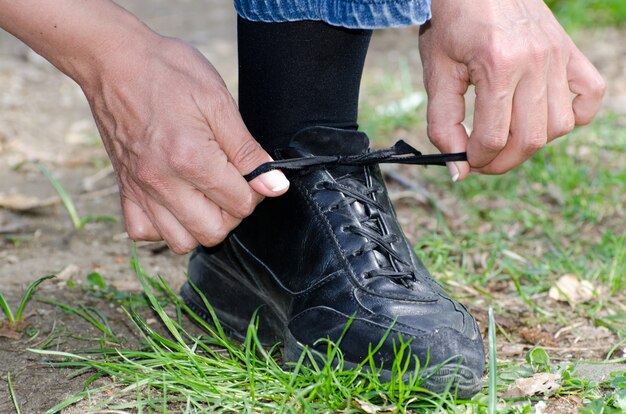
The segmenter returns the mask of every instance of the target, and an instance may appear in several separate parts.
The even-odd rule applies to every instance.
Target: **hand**
[[[287,191],[289,183],[281,172],[273,171],[262,175],[247,183],[242,176],[270,158],[248,132],[233,100],[215,69],[198,51],[179,41],[156,34],[130,13],[110,0],[61,0],[38,2],[0,0],[0,26],[22,40],[81,86],[87,97],[106,148],[117,174],[126,226],[130,237],[136,240],[165,240],[176,253],[188,252],[200,243],[207,246],[218,244],[266,196],[278,196]]]
[[[542,0],[484,0],[471,1],[433,0],[433,18],[420,32],[420,51],[424,67],[424,81],[428,96],[428,134],[434,145],[443,152],[467,152],[469,161],[450,163],[448,167],[455,182],[465,179],[470,170],[488,174],[499,174],[508,171],[522,163],[547,143],[570,132],[574,126],[588,124],[598,111],[605,88],[604,81],[597,71],[572,42]],[[470,83],[475,85],[476,98],[472,133],[468,136],[462,123],[465,117],[464,95]]]
[[[165,240],[175,253],[187,253],[199,244],[211,246],[221,242],[242,219],[251,213],[264,196],[277,196],[286,192],[289,182],[279,170],[266,173],[247,183],[242,176],[271,158],[250,135],[241,118],[235,103],[215,69],[199,52],[182,42],[158,36],[154,42],[127,44],[108,53],[105,66],[95,72],[93,79],[81,85],[88,99],[106,148],[118,176],[123,212],[129,236],[135,240]]]

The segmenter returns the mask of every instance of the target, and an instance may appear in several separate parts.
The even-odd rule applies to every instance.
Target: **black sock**
[[[361,76],[371,34],[371,30],[356,30],[337,27],[316,21],[306,21],[282,23],[260,23],[238,18],[239,86],[239,105],[244,121],[252,134],[270,154],[276,148],[285,146],[294,133],[308,126],[320,125],[348,129],[357,129],[358,98]]]

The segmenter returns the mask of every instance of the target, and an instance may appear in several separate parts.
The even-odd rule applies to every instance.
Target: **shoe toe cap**
[[[391,369],[400,342],[409,344],[411,356],[416,356],[420,367],[413,364],[413,368],[432,370],[444,366],[448,369],[458,367],[467,375],[479,380],[482,376],[485,359],[483,344],[474,320],[468,313],[465,317],[471,319],[471,335],[466,335],[467,329],[459,329],[442,324],[431,329],[421,329],[414,318],[410,319],[412,326],[398,320],[394,321],[380,316],[367,318],[356,315],[352,317],[341,313],[326,307],[310,309],[291,321],[290,330],[301,344],[313,345],[323,352],[326,345],[318,340],[325,337],[339,344],[346,361],[358,363],[366,359],[374,347],[381,345],[375,355],[375,363],[382,366],[385,370]]]

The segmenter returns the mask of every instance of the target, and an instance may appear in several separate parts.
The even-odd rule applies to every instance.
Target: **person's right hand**
[[[252,137],[244,125],[235,103],[215,69],[199,52],[183,42],[157,35],[130,13],[110,0],[61,0],[37,2],[0,0],[0,27],[15,35],[80,85],[88,99],[102,138],[118,177],[123,212],[129,237],[136,240],[165,240],[174,252],[185,254],[199,244],[210,246],[220,243],[242,219],[251,213],[264,196],[277,196],[286,192],[290,183],[280,171],[268,172],[247,183],[243,176],[271,158]]]
[[[135,240],[165,240],[175,253],[186,253],[199,245],[212,246],[222,241],[243,218],[250,214],[264,196],[277,196],[286,192],[289,182],[280,171],[270,171],[247,183],[242,176],[271,158],[252,137],[244,125],[234,101],[216,70],[198,51],[178,40],[156,36],[154,43],[115,48],[107,52],[106,65],[95,72],[93,79],[81,85],[88,99],[99,130],[118,177],[123,212],[129,236]]]

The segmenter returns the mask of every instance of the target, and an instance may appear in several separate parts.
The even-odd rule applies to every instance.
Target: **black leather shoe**
[[[483,345],[476,322],[464,306],[451,299],[431,277],[403,235],[377,166],[337,166],[330,168],[290,172],[291,187],[287,194],[279,198],[267,199],[220,245],[214,248],[200,248],[192,255],[189,266],[189,278],[207,298],[225,329],[236,337],[243,338],[253,313],[259,307],[260,322],[259,335],[263,342],[282,341],[285,361],[297,360],[304,346],[325,353],[324,337],[339,342],[347,367],[354,367],[366,357],[371,346],[375,346],[389,333],[375,356],[384,380],[391,378],[391,366],[398,337],[409,343],[412,354],[418,357],[428,377],[423,386],[435,392],[442,392],[451,381],[459,398],[469,398],[480,390],[484,363]],[[314,126],[293,136],[290,147],[280,152],[283,158],[318,156],[351,156],[368,153],[369,141],[363,133]],[[189,284],[184,284],[181,294],[186,303],[200,315],[210,320],[202,301]],[[352,322],[345,332],[346,325],[352,317]]]

